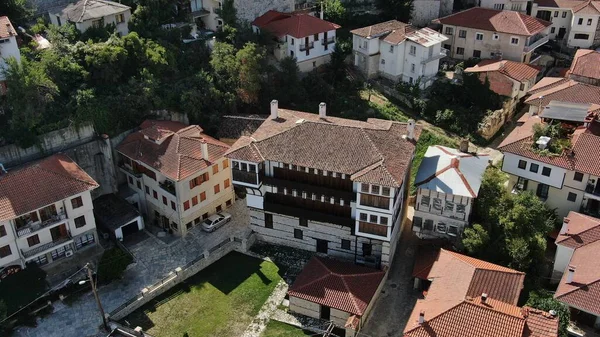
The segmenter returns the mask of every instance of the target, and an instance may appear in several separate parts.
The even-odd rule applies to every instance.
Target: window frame
[[[265,217],[264,220],[265,224],[265,228],[272,229],[273,229],[273,215],[269,213],[265,213]]]
[[[466,38],[467,36],[467,30],[459,30],[459,38]]]
[[[520,38],[518,37],[511,36],[510,44],[513,45],[519,45],[520,42]]]
[[[464,56],[465,50],[465,48],[463,47],[457,47],[456,50],[456,54],[459,55]]]
[[[577,194],[572,192],[568,192],[567,199],[567,201],[574,202],[578,201],[577,200]],[[574,198],[571,197],[574,196]]]
[[[80,228],[85,226],[87,225],[86,220],[84,215],[77,217],[73,219],[73,221],[75,225],[76,228]],[[83,221],[83,224],[81,224],[81,221]]]
[[[518,163],[518,166],[516,166],[520,169],[526,170],[527,166],[527,161],[520,159]]]
[[[344,250],[351,250],[351,240],[345,239],[341,239],[340,248]]]
[[[483,41],[484,39],[484,34],[480,32],[476,32],[475,35],[475,41]],[[480,37],[482,38],[479,38]]]
[[[299,229],[295,228],[294,229],[294,238],[299,240],[303,240],[303,231]]]
[[[574,172],[573,180],[575,181],[582,182],[583,182],[584,174],[580,172]],[[577,179],[577,177],[580,177],[580,179]]]
[[[533,173],[537,173],[536,174],[539,172],[539,164],[533,163],[531,163],[530,166],[529,171]],[[534,169],[535,166],[535,171]]]
[[[9,256],[12,255],[12,250],[10,244],[0,247],[0,258],[4,258]],[[7,248],[8,252],[6,255],[5,251]]]
[[[543,176],[550,177],[551,175],[551,173],[552,169],[548,167],[544,166],[542,169],[541,175],[542,174]]]
[[[83,207],[83,201],[81,196],[79,196],[71,199],[71,203],[72,209],[76,209],[82,207]]]

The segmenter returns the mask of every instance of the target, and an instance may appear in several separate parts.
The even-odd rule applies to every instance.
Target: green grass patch
[[[284,323],[278,321],[270,320],[266,328],[261,337],[299,337],[314,336],[313,332],[306,331],[294,326]]]
[[[423,130],[420,136],[415,150],[415,154],[411,170],[411,195],[414,195],[416,193],[416,189],[414,185],[416,177],[419,167],[426,152],[428,147],[435,145],[440,145],[450,147],[457,147],[458,143],[457,141],[448,137],[438,134],[432,132],[428,130]]]
[[[238,253],[231,253],[168,292],[158,297],[154,301],[128,316],[122,321],[127,321],[132,327],[140,326],[151,335],[163,337],[182,337],[186,332],[189,337],[213,336],[218,337],[239,337],[255,316],[280,280],[279,269],[275,264]]]

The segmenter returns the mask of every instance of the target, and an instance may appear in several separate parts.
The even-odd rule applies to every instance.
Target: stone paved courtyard
[[[149,235],[145,240],[135,243],[128,247],[135,257],[137,262],[124,273],[122,280],[99,288],[99,294],[106,312],[112,311],[135,294],[139,292],[145,287],[154,283],[176,268],[184,265],[202,254],[206,250],[232,235],[242,235],[250,231],[248,226],[249,216],[245,204],[245,200],[240,200],[226,211],[232,214],[232,221],[212,233],[204,233],[199,226],[192,229],[185,238],[179,239],[171,244],[167,244]],[[15,331],[14,336],[21,337],[70,337],[107,336],[99,332],[101,318],[91,292],[82,296],[69,306],[58,301],[54,303],[54,313],[38,320],[38,326],[34,328],[28,327],[20,327]]]

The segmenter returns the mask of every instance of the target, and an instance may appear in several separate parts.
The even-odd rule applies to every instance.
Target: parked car
[[[209,217],[202,223],[202,229],[207,232],[211,232],[215,230],[231,220],[231,215],[228,213],[224,212],[220,212]]]

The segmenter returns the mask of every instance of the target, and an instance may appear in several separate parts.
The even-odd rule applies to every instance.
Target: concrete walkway
[[[410,206],[407,211],[407,221],[404,225],[400,241],[395,253],[392,265],[389,272],[387,280],[378,299],[373,308],[366,323],[361,331],[366,335],[380,337],[401,336],[417,299],[418,294],[413,288],[412,272],[418,240],[412,231],[411,226],[414,209]]]
[[[259,337],[265,329],[273,314],[284,299],[288,289],[288,284],[282,279],[277,285],[258,313],[245,331],[241,337]]]

